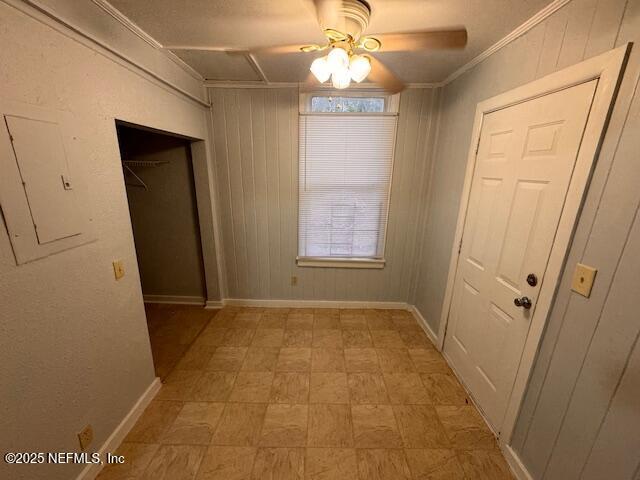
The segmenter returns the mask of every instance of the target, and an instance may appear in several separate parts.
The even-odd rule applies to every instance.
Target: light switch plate
[[[115,278],[117,280],[121,279],[125,275],[123,263],[121,260],[119,260],[113,262],[113,266]]]
[[[77,434],[80,445],[81,450],[84,452],[93,440],[94,433],[91,425],[87,425]]]
[[[597,271],[598,270],[594,268],[583,264],[577,263],[572,283],[572,290],[588,298],[589,298]]]

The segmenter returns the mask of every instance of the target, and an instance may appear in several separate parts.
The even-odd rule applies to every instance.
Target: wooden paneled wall
[[[512,442],[514,449],[535,479],[637,479],[640,460],[640,379],[638,336],[640,331],[640,314],[636,302],[640,295],[640,222],[638,215],[640,200],[640,93],[637,86],[640,73],[640,45],[636,44],[630,58],[599,159],[597,163],[555,303],[550,316]],[[442,100],[440,133],[438,137],[419,280],[414,302],[434,329],[438,327],[475,109],[478,102],[628,42],[640,42],[640,0],[574,0],[546,20],[445,87]],[[597,267],[598,273],[591,298],[587,299],[571,292],[569,287],[573,268],[578,261]]]
[[[408,300],[417,272],[418,240],[423,234],[424,209],[429,181],[431,147],[435,134],[438,91],[431,89],[408,89],[401,96],[385,257],[388,265],[382,270],[367,269],[299,268],[295,262],[297,250],[298,158],[298,88],[268,89],[238,89],[210,88],[216,170],[225,275],[227,282],[226,298],[247,299],[287,299],[404,302]],[[297,277],[297,285],[292,285],[291,276]]]

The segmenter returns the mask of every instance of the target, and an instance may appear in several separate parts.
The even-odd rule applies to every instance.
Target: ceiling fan
[[[307,85],[312,86],[316,81],[322,83],[331,79],[333,87],[339,89],[347,88],[352,80],[359,83],[367,77],[390,93],[398,93],[405,88],[404,83],[373,54],[379,52],[420,51],[438,49],[463,49],[467,42],[467,33],[465,28],[450,30],[430,30],[401,33],[390,33],[363,35],[369,23],[372,7],[364,0],[313,0],[319,23],[327,40],[327,44],[292,45],[252,49],[249,53],[310,53],[328,51],[328,55],[314,59],[311,65]]]

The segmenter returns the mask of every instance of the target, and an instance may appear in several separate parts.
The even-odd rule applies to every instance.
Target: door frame
[[[497,426],[500,444],[505,447],[509,444],[528,382],[538,348],[555,295],[593,168],[596,162],[631,48],[631,42],[617,48],[499,95],[490,98],[477,104],[465,176],[458,215],[436,345],[442,354],[451,306],[460,250],[484,117],[488,114],[511,106],[597,79],[598,82],[561,215],[534,313],[530,321],[530,326],[502,424]]]

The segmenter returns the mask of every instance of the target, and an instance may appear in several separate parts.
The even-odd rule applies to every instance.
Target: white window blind
[[[300,115],[299,222],[299,259],[383,259],[397,118],[395,115],[339,114],[304,114]]]

